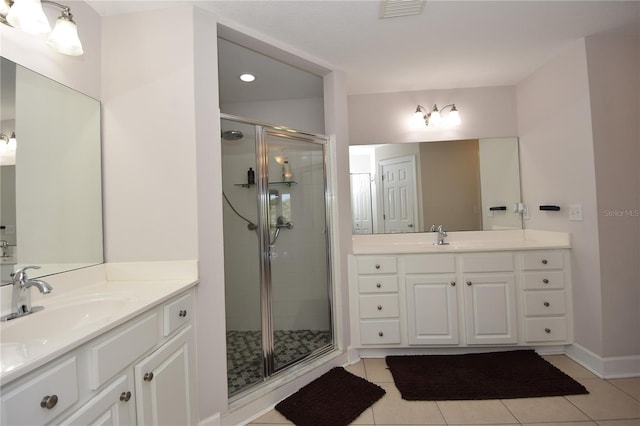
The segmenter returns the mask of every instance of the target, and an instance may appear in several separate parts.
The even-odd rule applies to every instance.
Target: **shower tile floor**
[[[261,382],[263,378],[263,366],[261,336],[261,331],[257,330],[247,331],[240,331],[232,330],[227,332],[227,366],[229,395],[233,395],[251,385]],[[300,359],[317,349],[327,345],[332,341],[329,331],[325,330],[275,330],[274,339],[275,364],[276,368],[291,363]]]

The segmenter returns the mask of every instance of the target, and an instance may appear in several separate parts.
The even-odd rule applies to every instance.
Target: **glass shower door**
[[[221,144],[222,152],[224,249],[227,358],[228,391],[231,396],[247,388],[264,381],[264,368],[262,338],[260,253],[259,248],[257,195],[256,130],[255,125],[221,119],[222,136]],[[249,168],[253,173],[253,181],[249,179]]]
[[[265,130],[265,141],[268,164],[268,196],[269,240],[268,255],[270,274],[270,300],[272,335],[272,364],[267,368],[276,372],[332,344],[329,266],[329,247],[327,233],[327,212],[325,184],[325,141]]]

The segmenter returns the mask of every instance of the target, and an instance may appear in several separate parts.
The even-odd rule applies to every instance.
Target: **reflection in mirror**
[[[448,141],[350,146],[350,161],[353,234],[428,232],[432,225],[444,225],[447,231],[468,231],[522,229],[522,216],[513,207],[521,201],[518,143],[517,138],[494,138]]]
[[[0,235],[4,246],[2,256],[2,284],[10,282],[10,273],[26,265],[40,265],[41,269],[33,271],[30,276],[44,276],[96,264],[103,263],[100,119],[100,105],[97,101],[1,57],[2,76],[1,109],[1,133],[16,132],[15,158],[5,163],[4,152],[2,165]]]

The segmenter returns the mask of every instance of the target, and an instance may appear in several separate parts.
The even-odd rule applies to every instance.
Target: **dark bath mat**
[[[348,372],[343,367],[336,367],[302,388],[297,392],[278,403],[275,408],[288,419],[298,426],[336,426],[347,425],[357,418],[360,414],[384,395],[385,391],[380,387]]]
[[[397,388],[405,400],[463,400],[504,399],[582,394],[588,393],[584,386],[574,380],[538,355],[534,350],[517,350],[515,351],[453,355],[386,356],[386,362],[390,369]]]

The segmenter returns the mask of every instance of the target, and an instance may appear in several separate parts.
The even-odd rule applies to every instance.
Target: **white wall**
[[[109,262],[197,259],[197,234],[196,160],[194,118],[194,83],[193,14],[191,6],[174,9],[108,17],[103,20],[103,71],[106,76],[103,86],[104,188],[105,240],[106,257]],[[167,20],[184,30],[177,32],[164,30]]]
[[[601,301],[600,270],[600,253],[598,249],[598,226],[591,117],[585,45],[584,40],[578,40],[566,51],[554,58],[517,86],[518,108],[518,124],[520,140],[521,172],[524,202],[528,206],[531,219],[525,222],[525,228],[545,230],[570,232],[572,237],[571,257],[572,261],[575,337],[576,343],[597,354],[603,354],[603,323]],[[584,222],[569,222],[568,204],[579,203],[583,206]],[[540,204],[558,204],[562,209],[558,212],[545,212],[537,210]]]
[[[603,356],[609,357],[635,355],[640,357],[640,315],[638,311],[640,304],[640,261],[640,166],[640,83],[640,42],[638,36],[611,35],[607,36],[594,36],[586,38],[586,46],[593,133],[597,198],[598,235],[600,251],[603,330]]]
[[[486,138],[497,137],[510,137],[518,135],[516,112],[516,95],[514,86],[492,87],[443,90],[434,90],[358,95],[352,95],[348,97],[349,131],[350,144],[373,144]],[[430,109],[435,103],[441,108],[450,103],[455,103],[463,123],[456,127],[435,129],[428,128],[422,123],[415,124],[413,114],[418,104]],[[449,109],[442,113],[445,118]]]

